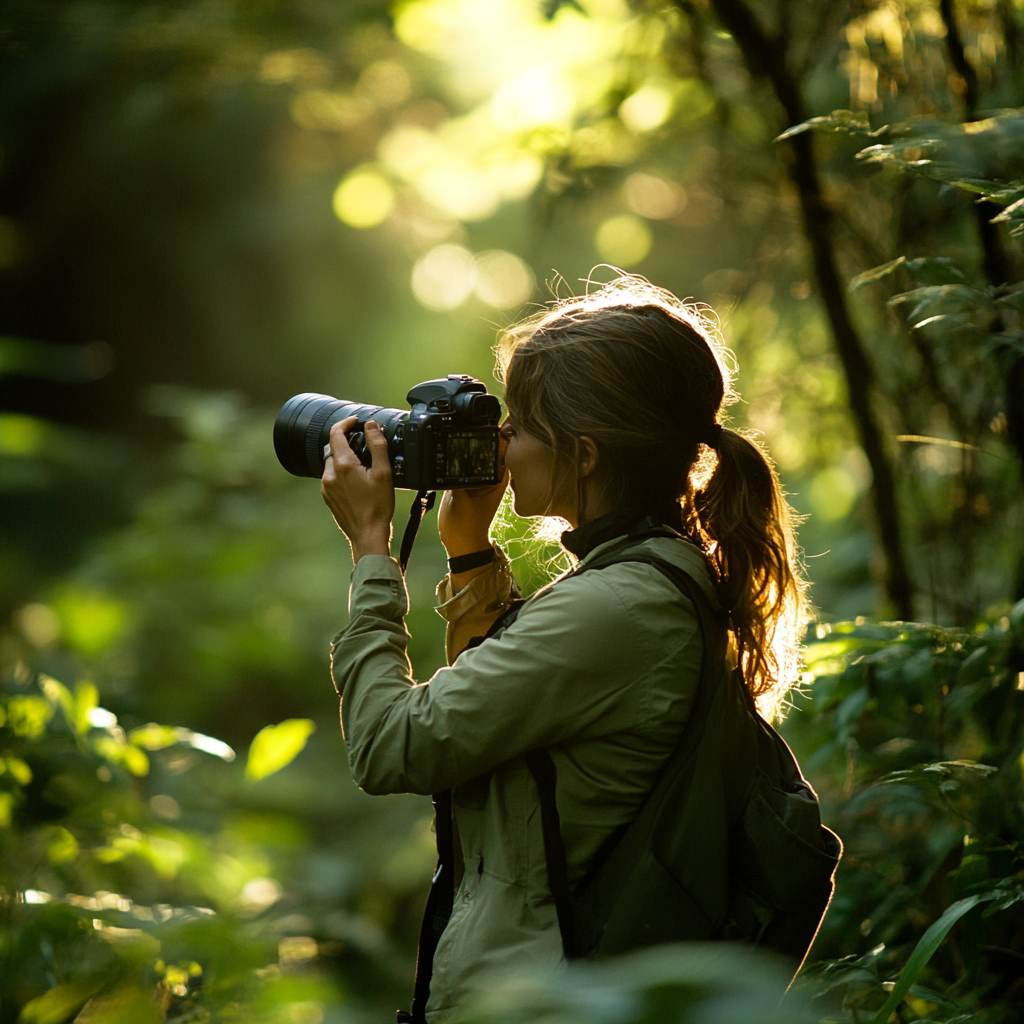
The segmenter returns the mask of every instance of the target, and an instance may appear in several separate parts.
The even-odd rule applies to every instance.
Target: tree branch
[[[800,197],[805,236],[811,249],[819,291],[831,325],[834,341],[846,378],[850,404],[862,446],[872,470],[874,511],[886,563],[885,592],[897,617],[912,619],[912,586],[906,562],[893,472],[872,402],[875,381],[873,370],[851,319],[837,265],[832,238],[832,216],[821,196],[812,133],[802,133],[789,139],[791,158],[787,169]],[[752,76],[767,78],[791,126],[808,119],[799,84],[788,66],[785,40],[769,32],[742,0],[710,0],[723,27],[732,35]]]

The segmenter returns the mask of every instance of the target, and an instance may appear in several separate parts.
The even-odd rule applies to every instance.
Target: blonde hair
[[[504,382],[507,406],[521,426],[553,450],[555,471],[576,482],[581,507],[582,487],[578,471],[582,436],[590,437],[597,447],[605,497],[612,508],[653,512],[678,502],[685,531],[703,550],[714,573],[743,677],[762,714],[770,720],[779,716],[787,690],[795,683],[800,661],[800,637],[807,618],[806,589],[794,536],[795,516],[787,504],[770,457],[755,440],[737,431],[716,427],[721,409],[738,399],[733,387],[734,361],[719,339],[710,308],[686,303],[641,277],[624,275],[586,295],[555,301],[545,310],[503,332],[496,350],[499,378]]]

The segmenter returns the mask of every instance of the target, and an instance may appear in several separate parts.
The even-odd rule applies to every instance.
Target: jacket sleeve
[[[628,588],[618,587],[608,570],[570,577],[531,600],[505,633],[461,654],[450,667],[440,669],[428,683],[414,684],[406,654],[407,635],[402,619],[408,605],[398,564],[383,556],[365,556],[353,572],[349,625],[336,639],[332,652],[332,672],[342,699],[342,722],[356,784],[369,793],[435,793],[474,777],[532,749],[574,739],[595,738],[636,728],[659,714],[644,686],[653,658],[667,657],[665,641],[652,637]],[[697,631],[691,608],[689,615],[677,616],[680,643],[686,644]],[[686,601],[666,580],[658,602]],[[646,566],[628,566],[626,571],[655,572]]]
[[[509,561],[500,547],[495,546],[495,560],[458,592],[451,591],[451,575],[446,576],[437,587],[437,611],[446,621],[446,660],[450,666],[470,640],[484,635],[501,613],[510,607],[514,588]]]

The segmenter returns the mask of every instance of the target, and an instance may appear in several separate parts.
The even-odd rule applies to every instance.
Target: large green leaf
[[[20,1024],[61,1024],[86,1003],[103,984],[102,978],[57,984],[46,992],[25,1004],[18,1019]]]
[[[315,723],[308,719],[288,719],[276,725],[269,725],[260,730],[250,746],[246,769],[246,776],[253,781],[258,781],[286,767],[304,748],[310,735],[315,729]]]
[[[850,284],[850,290],[856,290],[864,285],[881,279],[890,275],[902,266],[913,276],[932,280],[928,283],[938,284],[949,283],[965,283],[966,279],[953,260],[946,257],[927,257],[909,258],[901,256],[886,263],[868,270],[853,278]]]
[[[996,767],[968,760],[956,760],[915,765],[909,769],[893,772],[881,779],[879,784],[891,784],[895,783],[915,785],[929,789],[947,789],[950,782],[955,782],[959,778],[971,781],[980,781],[999,771]]]
[[[954,925],[969,911],[983,901],[995,898],[990,894],[972,896],[952,904],[943,914],[924,934],[902,970],[896,983],[888,998],[872,1020],[872,1024],[884,1024],[908,992],[922,970],[940,946]]]
[[[872,132],[866,112],[841,109],[833,111],[830,115],[817,116],[787,129],[774,140],[782,141],[808,131],[844,132],[848,134],[875,137],[888,130],[888,125]]]

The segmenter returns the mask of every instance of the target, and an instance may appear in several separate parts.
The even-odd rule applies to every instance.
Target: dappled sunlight
[[[498,250],[486,251],[475,256],[462,246],[443,243],[433,248],[418,260],[413,269],[412,288],[417,299],[430,310],[450,310],[459,307],[474,293],[482,302],[496,309],[507,309],[520,305],[528,299],[534,288],[533,272],[520,258],[511,253]]]
[[[504,83],[495,91],[490,108],[492,118],[499,129],[510,133],[548,126],[567,128],[572,122],[576,107],[575,99],[570,82],[556,70],[548,67],[536,67]]]

